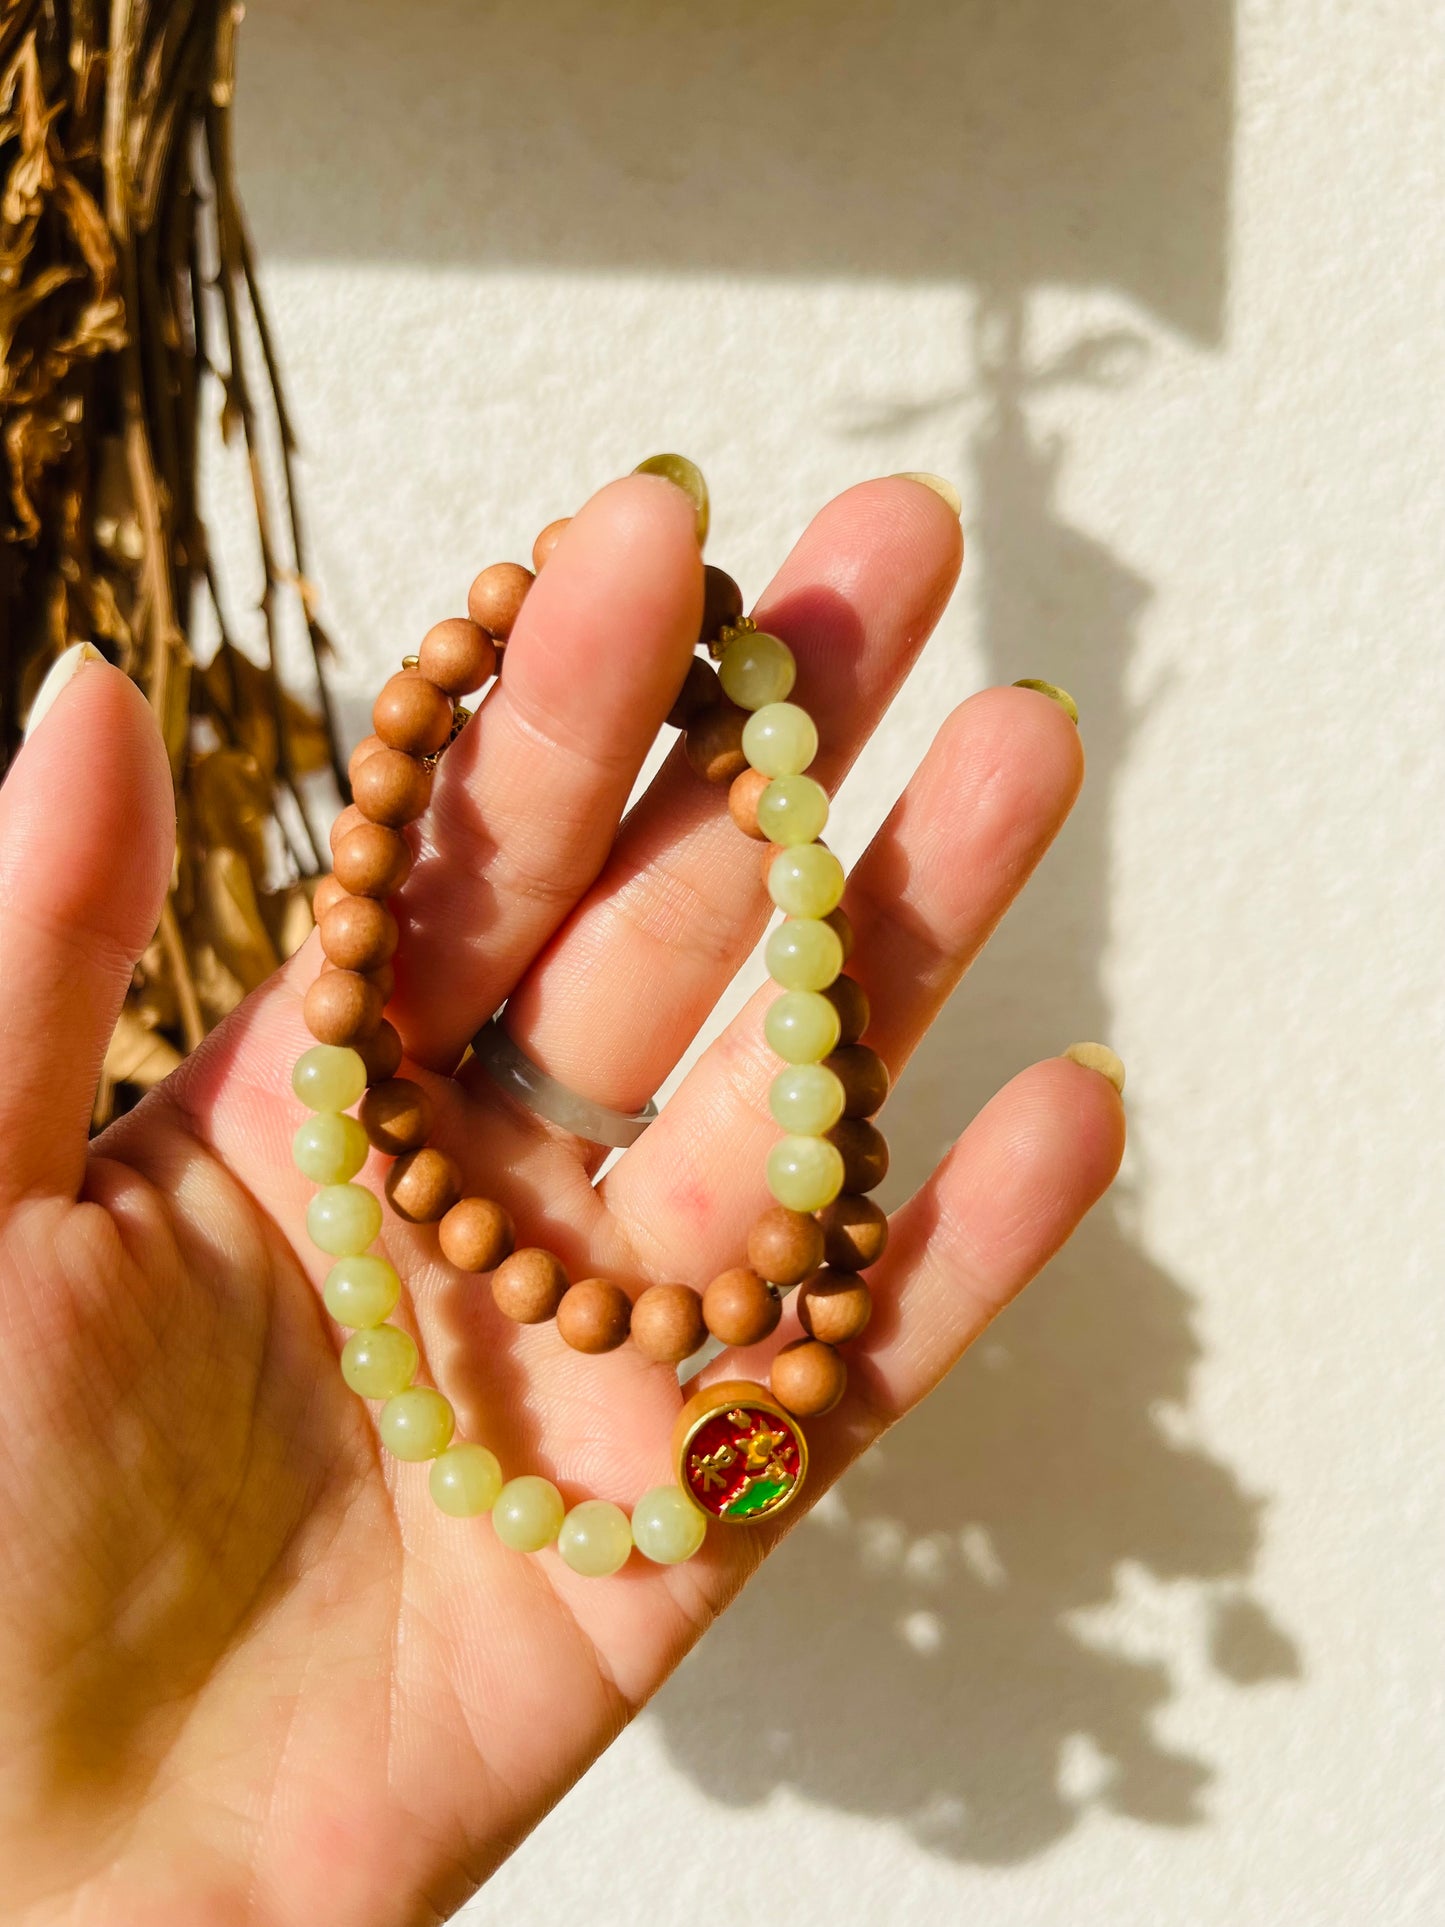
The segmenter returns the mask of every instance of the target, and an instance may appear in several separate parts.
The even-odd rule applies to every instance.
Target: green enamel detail
[[[724,1517],[744,1517],[766,1509],[791,1489],[792,1479],[783,1481],[759,1482],[752,1486],[726,1508]]]

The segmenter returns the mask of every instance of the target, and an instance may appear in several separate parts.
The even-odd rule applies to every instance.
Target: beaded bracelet
[[[736,582],[708,564],[699,648],[666,721],[683,731],[687,761],[706,782],[728,786],[728,809],[742,832],[764,844],[765,885],[784,918],[767,939],[766,967],[781,993],[765,1013],[765,1037],[784,1065],[770,1086],[770,1111],[783,1132],[766,1161],[772,1203],[751,1226],[744,1263],[716,1275],[701,1293],[688,1283],[652,1283],[633,1297],[611,1278],[569,1279],[559,1258],[541,1246],[517,1246],[515,1225],[502,1203],[463,1193],[456,1161],[431,1143],[432,1103],[420,1084],[398,1076],[403,1041],[385,1015],[399,930],[387,900],[402,892],[414,858],[403,830],[428,807],[436,762],[470,717],[459,699],[501,676],[506,646],[535,572],[507,562],[484,569],[468,593],[468,616],[439,622],[382,690],[349,770],[354,798],[331,831],[333,868],[313,899],[325,962],[305,995],[304,1017],[317,1042],[294,1065],[292,1088],[311,1113],[294,1136],[295,1165],[319,1186],[306,1214],[310,1239],[335,1259],[322,1294],[329,1314],[350,1331],[339,1360],[348,1387],[378,1401],[381,1444],[399,1460],[430,1461],[430,1492],[440,1510],[460,1518],[490,1512],[497,1537],[522,1552],[553,1544],[574,1571],[599,1576],[618,1571],[634,1546],[655,1563],[676,1563],[699,1550],[710,1518],[737,1524],[775,1516],[798,1496],[808,1467],[802,1419],[824,1415],[842,1398],[848,1373],[839,1349],[867,1327],[872,1299],[861,1273],[884,1252],[887,1218],[868,1195],[887,1174],[887,1144],[872,1119],[889,1091],[883,1059],[860,1040],[870,1018],[866,993],[842,968],[852,948],[840,862],[819,840],[828,818],[827,793],[806,771],[818,751],[816,726],[791,698],[796,666],[787,645],[746,618]],[[562,1340],[581,1353],[606,1354],[629,1339],[647,1359],[678,1367],[711,1336],[726,1346],[755,1346],[778,1326],[784,1293],[796,1287],[801,1336],[775,1355],[767,1387],[739,1379],[711,1385],[685,1402],[673,1432],[675,1482],[647,1492],[628,1515],[611,1501],[585,1500],[567,1509],[555,1484],[535,1474],[505,1479],[495,1455],[480,1443],[455,1441],[453,1407],[439,1390],[413,1383],[420,1358],[413,1338],[389,1321],[402,1287],[392,1263],[369,1249],[382,1230],[382,1201],[355,1178],[373,1147],[393,1160],[383,1188],[394,1213],[411,1224],[436,1223],[441,1255],[463,1273],[488,1274],[496,1307],[519,1324],[553,1321]],[[671,455],[651,458],[638,471],[665,474],[694,500],[700,545],[707,535],[708,497],[694,465]],[[568,523],[564,517],[538,535],[532,561],[541,570]]]

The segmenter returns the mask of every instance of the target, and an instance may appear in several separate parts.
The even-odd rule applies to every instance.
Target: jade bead
[[[300,1123],[293,1139],[293,1163],[313,1183],[324,1185],[342,1184],[355,1176],[365,1162],[369,1149],[368,1137],[357,1119],[343,1113],[317,1112]]]
[[[843,947],[836,931],[823,920],[797,917],[784,922],[770,934],[765,950],[765,964],[773,981],[788,990],[822,991],[832,984],[843,967]]]
[[[657,1486],[644,1494],[633,1510],[631,1524],[634,1543],[647,1559],[660,1564],[680,1563],[692,1557],[701,1547],[706,1535],[707,1520],[702,1510],[689,1499],[676,1484]]]
[[[624,1565],[633,1546],[630,1520],[620,1507],[608,1501],[592,1499],[580,1502],[567,1513],[558,1535],[558,1550],[565,1563],[580,1575],[597,1577],[610,1576]]]
[[[837,857],[822,845],[814,843],[781,850],[768,868],[767,887],[773,902],[790,916],[814,919],[824,919],[840,902],[845,884],[844,870]]]
[[[382,1444],[397,1458],[411,1462],[436,1458],[450,1443],[455,1427],[454,1412],[449,1402],[438,1390],[425,1386],[412,1386],[393,1395],[383,1407],[377,1422]]]
[[[739,634],[725,648],[719,662],[718,673],[725,694],[741,708],[752,712],[780,702],[789,695],[795,681],[796,665],[792,652],[781,639],[765,632],[757,631]]]
[[[781,1138],[768,1155],[766,1170],[768,1188],[778,1202],[794,1210],[809,1212],[820,1210],[832,1202],[841,1192],[844,1178],[844,1160],[835,1146],[823,1138],[793,1135]]]
[[[363,1253],[341,1258],[328,1272],[323,1288],[323,1297],[328,1312],[337,1323],[356,1329],[372,1328],[384,1323],[400,1299],[401,1279],[389,1261],[377,1254]]]
[[[499,1539],[514,1550],[532,1552],[540,1550],[557,1538],[563,1522],[565,1509],[561,1494],[553,1483],[539,1475],[524,1475],[506,1483],[499,1494],[492,1509],[493,1527]]]
[[[382,1222],[382,1209],[379,1199],[365,1187],[350,1183],[326,1185],[316,1192],[307,1208],[307,1227],[311,1239],[320,1249],[338,1257],[361,1254],[378,1235]]]
[[[786,846],[810,843],[820,836],[828,821],[829,807],[827,793],[813,777],[799,774],[772,778],[760,795],[757,805],[758,826],[769,841]]]
[[[775,702],[755,711],[749,718],[742,735],[743,752],[752,767],[773,778],[800,774],[810,765],[817,753],[819,736],[812,718],[799,706],[784,702]]]
[[[439,1510],[453,1517],[471,1517],[490,1511],[503,1485],[500,1462],[488,1448],[472,1442],[459,1442],[451,1445],[435,1458],[429,1474],[430,1493]]]
[[[840,1030],[839,1014],[833,1004],[818,991],[786,991],[774,1001],[766,1013],[764,1021],[765,1036],[772,1050],[788,1064],[817,1063],[836,1048]]]
[[[788,1067],[774,1079],[769,1096],[769,1107],[774,1119],[784,1131],[803,1137],[822,1136],[838,1122],[843,1113],[846,1097],[841,1079],[823,1063],[809,1063]]]
[[[367,1082],[366,1066],[359,1053],[349,1047],[319,1044],[305,1051],[293,1067],[292,1086],[297,1098],[314,1111],[344,1112],[362,1097]]]
[[[349,1388],[365,1399],[392,1399],[409,1385],[417,1369],[418,1355],[416,1344],[409,1334],[394,1326],[383,1324],[373,1329],[356,1331],[346,1342],[341,1353],[341,1373]]]

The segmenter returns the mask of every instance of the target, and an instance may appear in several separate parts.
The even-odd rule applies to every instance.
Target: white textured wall
[[[255,0],[241,41],[241,170],[300,428],[318,576],[355,705],[487,559],[524,553],[536,528],[654,447],[681,446],[714,485],[714,553],[754,592],[817,503],[858,476],[910,466],[958,477],[971,544],[963,589],[839,811],[840,848],[856,853],[943,708],[983,681],[1042,674],[1076,692],[1091,766],[1084,804],[891,1107],[899,1193],[1016,1065],[1079,1037],[1105,1037],[1127,1060],[1133,1137],[1125,1179],[1029,1297],[789,1545],[733,1614],[474,1904],[478,1923],[922,1922],[1400,1926],[1445,1918],[1442,1824],[1442,1199],[1445,397],[1445,14],[1419,0],[1014,0],[736,0],[722,7],[657,0]],[[222,465],[216,483],[239,527],[239,477]]]

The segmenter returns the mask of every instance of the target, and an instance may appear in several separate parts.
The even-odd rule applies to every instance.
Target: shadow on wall
[[[1041,674],[1078,696],[1091,761],[1086,796],[1037,885],[1003,927],[889,1108],[897,1196],[919,1179],[990,1091],[1031,1057],[1115,1030],[1104,989],[1112,790],[1137,722],[1125,689],[1148,586],[1120,558],[1063,522],[1053,496],[1060,450],[1041,447],[1029,423],[1029,395],[1045,380],[1103,378],[1143,345],[1125,338],[1083,343],[1048,375],[1029,374],[1024,326],[1030,290],[1060,283],[1116,290],[1207,347],[1222,338],[1234,31],[1229,0],[895,0],[743,0],[724,10],[646,0],[597,9],[587,0],[411,0],[277,0],[254,11],[244,37],[243,98],[264,100],[267,140],[242,150],[246,195],[264,254],[410,259],[505,268],[878,277],[967,285],[978,291],[979,338],[959,351],[982,385],[984,414],[971,451],[982,509],[969,540],[983,570],[982,645],[993,680]],[[1086,1622],[1136,1576],[1206,1585],[1213,1667],[1240,1686],[1297,1675],[1299,1658],[1248,1591],[1263,1507],[1224,1466],[1181,1438],[1198,1345],[1188,1293],[1130,1235],[1128,1197],[1116,1194],[923,1410],[893,1433],[781,1554],[660,1695],[652,1713],[679,1762],[719,1800],[754,1804],[785,1783],[851,1811],[899,1817],[937,1851],[990,1862],[1039,1851],[1095,1803],[1162,1826],[1195,1821],[1208,1764],[1170,1750],[1155,1728],[1173,1687],[1168,1665],[1112,1650]],[[884,378],[908,380],[895,354]]]

